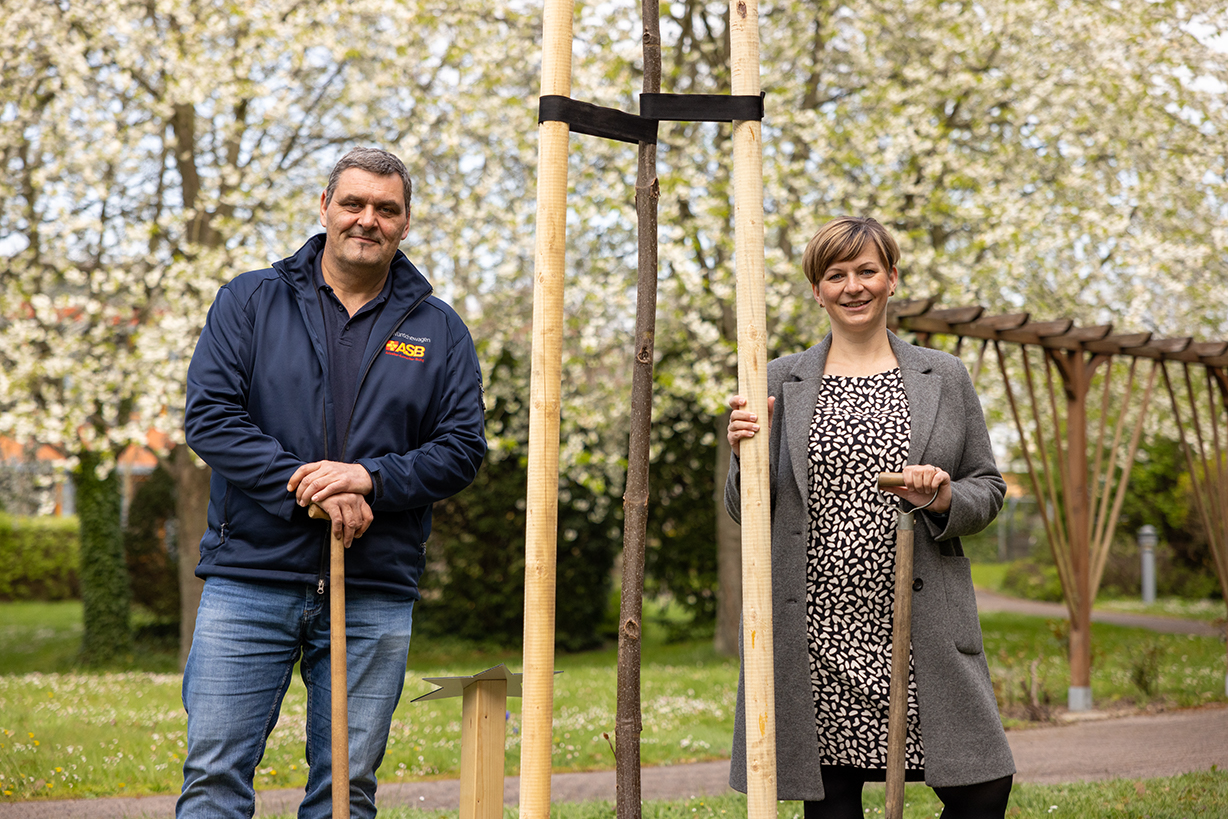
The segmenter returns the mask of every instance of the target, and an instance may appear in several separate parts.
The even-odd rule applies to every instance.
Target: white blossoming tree
[[[349,146],[372,143],[393,149],[406,160],[428,202],[415,208],[415,234],[405,248],[429,273],[433,262],[455,277],[445,289],[463,300],[495,280],[500,264],[515,264],[516,230],[487,212],[525,219],[517,198],[528,181],[527,166],[504,162],[492,145],[513,126],[483,107],[525,106],[528,89],[503,41],[529,37],[515,14],[491,4],[461,3],[442,11],[386,0],[314,4],[271,2],[249,7],[217,2],[138,3],[125,0],[91,0],[70,4],[27,4],[4,18],[4,78],[0,130],[7,172],[0,202],[1,317],[0,431],[21,441],[54,445],[70,459],[84,458],[103,477],[122,448],[156,429],[167,443],[160,455],[177,478],[185,657],[200,589],[192,574],[205,519],[209,474],[182,443],[185,370],[215,292],[226,279],[291,252],[316,228],[317,199],[331,163]],[[501,85],[488,82],[502,61]],[[471,137],[467,125],[487,118]]]
[[[539,8],[465,1],[442,8],[385,0],[303,5],[283,0],[248,7],[214,2],[90,0],[68,5],[30,3],[5,17],[0,145],[8,171],[0,185],[0,357],[0,433],[57,445],[67,454],[110,453],[154,426],[166,435],[180,493],[181,568],[188,583],[203,522],[207,474],[182,445],[183,373],[217,286],[236,273],[289,253],[315,228],[314,201],[330,163],[350,144],[379,144],[399,151],[417,181],[408,253],[468,318],[487,366],[506,352],[523,361],[529,347]],[[780,0],[761,5],[769,329],[776,354],[817,342],[825,330],[800,272],[801,249],[821,222],[838,213],[871,213],[893,229],[904,247],[902,294],[1166,332],[1225,334],[1225,61],[1208,45],[1226,29],[1221,3],[1124,1],[1108,6],[1025,0],[818,3]],[[607,516],[621,479],[634,295],[634,146],[576,136],[571,151],[562,454],[564,472],[599,497],[589,516]],[[728,125],[663,123],[659,153],[662,281],[656,343],[662,415],[682,405],[700,408],[712,425],[703,440],[724,441],[722,406],[736,386],[731,168]],[[639,7],[628,2],[577,6],[573,97],[634,112],[640,44]],[[664,92],[728,93],[727,3],[683,0],[663,10]],[[515,409],[529,392],[522,380],[493,383],[503,406]],[[491,427],[492,459],[515,457],[512,430]],[[195,597],[184,594],[185,624],[191,624]]]

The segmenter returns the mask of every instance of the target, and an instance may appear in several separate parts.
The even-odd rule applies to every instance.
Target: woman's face
[[[886,327],[886,309],[888,298],[894,291],[898,277],[898,269],[886,267],[873,244],[869,243],[854,259],[834,263],[824,272],[819,282],[813,289],[816,299],[829,315],[834,330],[855,333],[878,330]]]

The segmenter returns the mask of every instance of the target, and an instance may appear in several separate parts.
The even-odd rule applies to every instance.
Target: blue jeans
[[[189,718],[183,788],[175,814],[182,819],[252,817],[255,809],[254,774],[275,724],[296,663],[301,659],[300,673],[307,690],[306,753],[309,769],[306,793],[297,815],[302,819],[316,819],[331,816],[331,689],[329,644],[330,617],[328,594],[318,594],[314,585],[254,583],[211,577],[205,584],[183,680],[183,702]],[[409,597],[347,590],[346,609],[348,710],[351,815],[357,819],[375,816],[376,773],[385,752],[392,717],[404,684],[414,602]]]

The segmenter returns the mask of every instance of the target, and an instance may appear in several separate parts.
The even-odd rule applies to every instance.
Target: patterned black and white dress
[[[901,471],[908,457],[911,419],[899,369],[864,377],[824,376],[809,435],[810,540],[807,559],[808,600],[807,604],[811,675],[822,764],[877,770],[886,768],[888,694],[890,673],[897,503],[895,496],[877,489],[876,478],[881,471]],[[910,662],[908,730],[906,768],[914,771],[924,769],[924,753],[916,714],[916,689]]]

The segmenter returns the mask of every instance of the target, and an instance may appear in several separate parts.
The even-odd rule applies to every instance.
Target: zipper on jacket
[[[229,524],[228,517],[228,505],[231,489],[231,485],[228,481],[224,495],[221,513],[222,521],[219,530],[220,543],[226,542],[227,530]]]
[[[328,575],[331,532],[331,520],[324,538],[321,549],[317,579],[317,595],[323,595],[326,587]],[[329,390],[326,383],[321,403],[321,424],[324,453],[324,460],[329,460],[329,456],[327,414],[327,397]],[[317,299],[317,304],[321,312],[325,309],[319,288],[315,288]],[[326,348],[325,352],[326,356],[329,352]],[[324,364],[328,365],[327,359]]]
[[[323,595],[328,581],[328,575],[331,540],[331,520],[326,536],[326,544],[321,553],[320,566],[318,574],[317,591],[317,595]]]
[[[331,520],[328,531],[325,536],[321,551],[320,566],[318,573],[317,594],[322,596],[325,590],[328,567],[331,532]],[[326,398],[321,405],[321,424],[323,432],[324,454],[324,459],[328,461],[328,438],[326,414]]]
[[[317,594],[323,595],[327,584],[331,541],[331,521],[330,528],[321,551],[320,567],[317,586]],[[342,447],[339,457],[344,458],[349,432],[352,426],[353,411],[356,407],[359,393],[366,378],[378,355],[368,362],[359,381],[347,428],[342,439]],[[433,288],[429,288],[426,292],[406,310],[403,316],[390,330],[381,344],[382,348],[411,313],[433,293]],[[324,436],[325,460],[329,458],[326,414],[322,405],[322,424]],[[323,309],[322,300],[317,289],[317,299]]]

